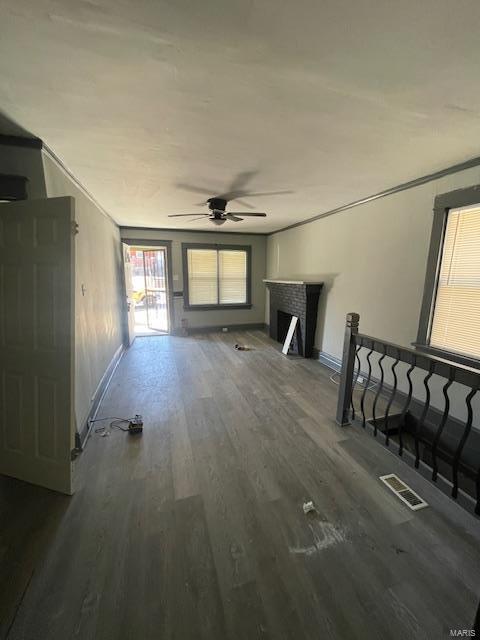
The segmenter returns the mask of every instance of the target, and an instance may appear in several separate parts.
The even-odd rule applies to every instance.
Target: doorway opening
[[[131,246],[129,251],[130,255],[130,263],[132,292],[131,297],[134,308],[134,330],[135,336],[142,336],[169,333],[170,327],[169,300],[166,247],[156,248],[148,248]]]

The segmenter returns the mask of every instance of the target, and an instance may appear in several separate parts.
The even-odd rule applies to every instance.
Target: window
[[[417,346],[427,348],[444,356],[466,364],[478,366],[480,359],[480,191],[476,187],[453,192],[437,197],[434,213],[434,221],[418,341]]]
[[[185,307],[198,309],[250,307],[250,247],[225,245],[189,245],[183,244]]]

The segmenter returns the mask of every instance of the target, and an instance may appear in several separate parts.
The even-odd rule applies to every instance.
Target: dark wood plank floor
[[[331,373],[316,362],[285,358],[261,331],[181,337],[138,338],[120,364],[98,415],[110,416],[144,415],[145,431],[140,438],[115,430],[106,438],[95,432],[77,463],[78,492],[70,499],[4,477],[0,483],[1,542],[0,547],[0,637],[12,640],[166,639],[223,640],[348,638],[389,639],[449,637],[449,629],[471,628],[480,595],[480,526],[472,518],[363,432],[334,425],[336,388],[329,378]],[[390,472],[398,473],[433,505],[414,515],[380,483],[377,476]],[[301,503],[313,499],[318,514],[305,517]],[[238,340],[253,348],[241,353],[232,348]]]

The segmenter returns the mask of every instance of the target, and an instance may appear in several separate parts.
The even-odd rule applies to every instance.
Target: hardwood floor
[[[277,347],[261,332],[199,335],[191,338],[153,337],[137,339],[119,366],[98,416],[144,415],[144,435],[135,437],[114,429],[105,437],[95,432],[77,463],[77,492],[71,499],[3,477],[0,483],[1,544],[0,549],[0,638],[33,640],[268,639],[393,639],[450,637],[449,630],[471,628],[480,596],[480,526],[475,520],[363,432],[334,425],[336,388],[329,378],[332,373],[316,362],[281,356]],[[395,471],[432,505],[427,509],[413,514],[380,483],[378,475]],[[305,500],[313,500],[318,513],[306,516],[301,506]],[[234,342],[246,343],[252,351],[234,351]]]

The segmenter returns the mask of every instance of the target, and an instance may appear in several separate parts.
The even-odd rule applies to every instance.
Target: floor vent
[[[389,474],[380,477],[380,480],[408,506],[412,510],[418,510],[428,506],[428,503],[424,501],[424,500],[394,474]]]

